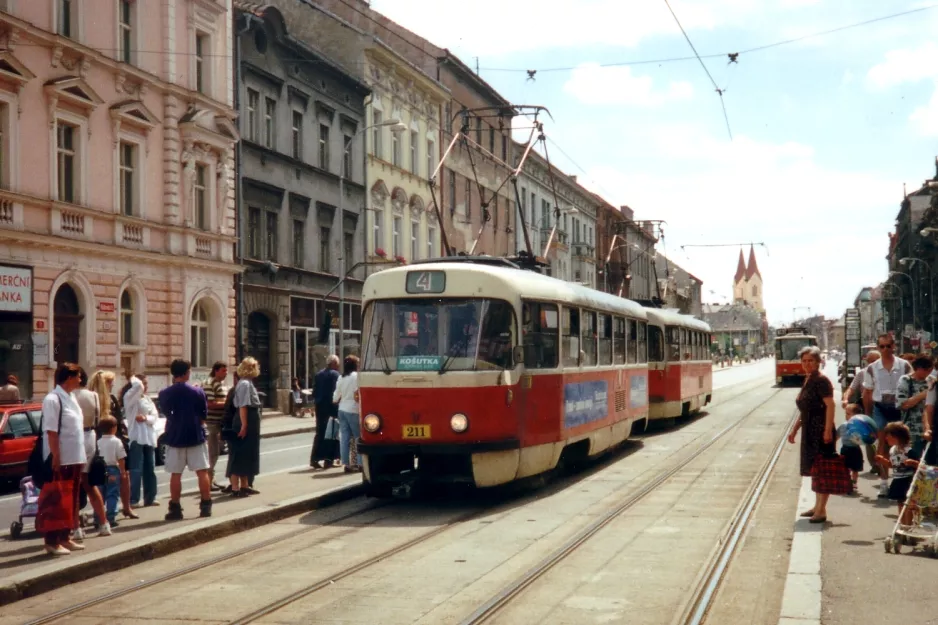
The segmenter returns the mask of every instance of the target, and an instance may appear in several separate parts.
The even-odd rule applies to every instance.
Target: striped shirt
[[[216,402],[222,405],[218,408],[209,408],[207,414],[207,422],[221,423],[224,416],[224,405],[228,393],[228,389],[225,385],[224,380],[218,381],[211,379],[203,386],[209,403]]]

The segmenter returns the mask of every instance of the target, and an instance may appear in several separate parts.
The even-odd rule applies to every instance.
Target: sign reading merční
[[[32,312],[32,272],[30,268],[15,267],[0,265],[0,311],[11,312]]]

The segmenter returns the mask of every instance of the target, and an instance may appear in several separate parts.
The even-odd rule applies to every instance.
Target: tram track
[[[297,541],[312,532],[382,508],[394,506],[397,502],[390,500],[379,500],[361,509],[344,514],[314,527],[307,527],[248,545],[239,549],[197,562],[156,577],[112,591],[27,622],[26,625],[43,625],[57,622],[136,592],[155,587],[210,568],[230,563],[237,559],[289,541]],[[238,624],[255,622],[334,584],[405,552],[417,545],[471,520],[483,513],[498,513],[500,506],[493,508],[474,509],[464,514],[460,514],[432,529],[332,574],[323,577],[254,611],[230,621]],[[782,389],[775,389],[773,393],[752,410],[720,430],[689,456],[678,461],[678,465],[658,474],[625,501],[614,508],[615,516],[620,515],[653,491],[743,422],[746,418],[779,393]],[[765,380],[753,380],[742,383],[739,391],[726,396],[708,406],[708,410],[733,401],[764,385]],[[559,480],[555,488],[561,490],[569,485],[567,479]],[[645,435],[631,439],[639,441],[655,437]],[[356,529],[363,530],[380,521],[380,519]],[[708,435],[704,433],[695,437],[690,443]],[[590,535],[598,532],[601,527],[596,527]],[[545,493],[540,489],[534,498]],[[631,479],[625,488],[635,484]],[[665,460],[673,458],[675,454],[669,454]]]
[[[769,397],[734,422],[721,429],[704,444],[696,449],[676,465],[660,473],[643,487],[629,496],[619,504],[603,514],[595,521],[577,533],[566,542],[514,581],[507,585],[460,622],[460,625],[479,625],[489,622],[526,590],[563,561],[585,543],[622,515],[675,476],[727,435],[744,423],[747,419],[781,392],[782,388],[777,388]],[[721,576],[725,566],[720,571]]]

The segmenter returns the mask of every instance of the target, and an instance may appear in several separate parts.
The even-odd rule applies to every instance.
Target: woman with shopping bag
[[[849,471],[841,456],[836,453],[834,445],[834,407],[832,382],[820,371],[821,355],[817,347],[804,347],[800,353],[801,363],[806,375],[805,383],[796,400],[800,415],[787,439],[793,444],[798,431],[802,429],[801,444],[801,476],[812,477],[812,488],[817,496],[814,508],[801,513],[801,517],[809,517],[811,523],[823,523],[827,521],[826,504],[831,494],[848,494],[852,488]]]
[[[43,484],[39,497],[36,530],[44,535],[45,549],[48,554],[56,556],[69,555],[72,551],[85,549],[83,545],[71,540],[71,532],[78,528],[78,504],[81,473],[86,461],[83,427],[83,414],[72,394],[79,386],[81,369],[77,364],[65,363],[58,367],[55,373],[55,387],[43,400],[42,407],[43,455],[51,469],[51,478]]]

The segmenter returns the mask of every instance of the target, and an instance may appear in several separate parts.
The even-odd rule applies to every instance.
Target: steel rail
[[[753,485],[749,490],[741,508],[731,521],[728,537],[722,540],[716,553],[707,566],[702,580],[681,614],[681,618],[674,622],[686,625],[700,625],[704,623],[727,571],[736,553],[737,547],[768,484],[787,441],[788,434],[797,416],[796,414],[789,422],[773,453],[763,466]]]
[[[683,469],[729,433],[741,425],[744,421],[781,392],[782,389],[776,389],[769,397],[737,420],[716,433],[711,439],[673,467],[664,471],[646,485],[582,530],[553,552],[461,621],[459,625],[478,625],[491,619],[526,589],[622,514],[634,506]]]
[[[340,522],[359,515],[390,505],[392,501],[378,501],[363,510],[348,513],[340,516],[322,525],[300,529],[278,537],[274,537],[176,570],[153,579],[143,581],[99,596],[27,622],[23,625],[42,625],[51,623],[89,608],[97,606],[114,599],[121,598],[129,594],[155,586],[250,553],[272,546],[278,543],[295,539],[305,534]]]

